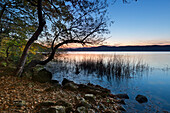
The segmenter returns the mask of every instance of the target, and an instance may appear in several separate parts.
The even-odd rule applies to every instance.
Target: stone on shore
[[[48,113],[66,113],[65,108],[64,106],[53,106],[51,107],[44,112]]]
[[[77,111],[79,113],[87,113],[88,112],[86,108],[83,106],[79,107],[78,106]]]
[[[93,103],[95,103],[95,96],[92,94],[85,94],[84,98],[89,101]]]
[[[78,86],[70,82],[70,83],[65,84],[63,87],[64,89],[68,89],[69,90],[74,91],[78,89]]]
[[[33,81],[36,81],[42,83],[51,82],[52,77],[52,73],[45,69],[43,69],[41,70],[36,73],[34,73],[32,77]]]
[[[137,95],[135,99],[137,100],[135,101],[138,101],[140,103],[144,103],[148,102],[148,100],[146,96],[141,95]]]
[[[62,84],[63,86],[67,84],[68,83],[74,83],[74,82],[69,80],[65,78],[64,78],[62,82]]]
[[[118,95],[114,95],[119,98],[129,99],[129,96],[126,94],[116,94]]]

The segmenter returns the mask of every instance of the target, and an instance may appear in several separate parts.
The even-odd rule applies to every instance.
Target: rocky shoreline
[[[12,76],[1,76],[0,79],[0,112],[3,113],[9,113],[7,112],[16,113],[52,113],[99,113],[103,112],[108,113],[117,113],[126,112],[125,108],[122,106],[126,104],[124,100],[129,98],[130,97],[126,94],[119,94],[115,95],[111,94],[110,90],[109,90],[98,85],[88,84],[87,85],[81,84],[77,84],[72,81],[66,79],[63,79],[62,84],[58,84],[60,83],[56,80],[46,79],[52,76],[50,73],[43,69],[43,70],[38,71],[38,73],[34,73],[31,79],[27,77],[20,78]],[[138,96],[143,99],[146,101],[144,97]],[[141,101],[142,103],[141,99],[138,101]]]

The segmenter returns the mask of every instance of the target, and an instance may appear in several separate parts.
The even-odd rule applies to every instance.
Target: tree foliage
[[[25,0],[1,0],[0,3],[0,38],[1,39],[5,37],[16,38],[24,39],[26,38],[34,32],[37,26],[37,19],[36,12],[36,8],[32,6]]]
[[[17,70],[17,75],[20,76],[25,65],[29,50],[32,44],[36,41],[41,41],[46,39],[49,43],[51,47],[51,53],[47,59],[43,61],[33,61],[34,67],[37,63],[43,65],[51,61],[54,57],[55,51],[61,46],[65,44],[74,43],[79,43],[83,45],[88,43],[89,44],[97,44],[103,41],[105,38],[101,35],[109,32],[107,28],[108,23],[108,19],[106,15],[107,4],[107,0],[49,0],[2,0],[0,3],[1,8],[0,9],[0,37],[1,39],[5,37],[14,40],[13,45],[15,45],[15,41],[19,39],[28,39],[24,47]],[[127,0],[123,0],[123,2],[127,2]]]

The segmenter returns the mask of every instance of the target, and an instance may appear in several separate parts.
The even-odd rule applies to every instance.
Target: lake
[[[64,53],[57,57],[54,61],[47,64],[45,67],[53,73],[53,79],[59,80],[61,82],[63,78],[67,78],[77,83],[85,83],[83,84],[91,83],[99,85],[106,88],[110,89],[113,94],[123,93],[127,93],[131,99],[124,100],[127,104],[124,106],[128,112],[157,112],[170,111],[170,53],[168,52],[67,52],[69,53]],[[139,94],[143,95],[147,97],[149,101],[146,103],[139,104],[134,98]],[[100,69],[94,69],[98,67]]]

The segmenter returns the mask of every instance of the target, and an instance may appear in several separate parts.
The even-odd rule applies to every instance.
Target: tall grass
[[[115,55],[107,57],[103,56],[97,57],[90,56],[92,57],[84,57],[83,59],[69,58],[70,57],[64,58],[65,57],[58,58],[54,60],[55,64],[55,66],[54,71],[59,72],[63,71],[67,73],[70,72],[74,72],[72,73],[77,74],[82,73],[87,75],[90,74],[94,74],[94,73],[98,75],[98,77],[101,77],[106,76],[108,80],[109,79],[116,78],[114,79],[128,78],[133,76],[134,75],[140,74],[144,71],[149,69],[149,66],[140,59],[132,58],[128,56],[120,55]]]
[[[127,57],[120,56],[114,55],[114,56],[106,60],[106,61],[101,58],[99,59],[93,60],[95,59],[87,59],[80,62],[79,63],[79,68],[82,70],[86,70],[84,71],[88,73],[92,73],[94,72],[100,76],[107,75],[105,76],[112,77],[120,78],[127,77],[131,77],[131,75],[135,75],[149,69],[148,65],[144,63],[140,60],[132,60]]]

